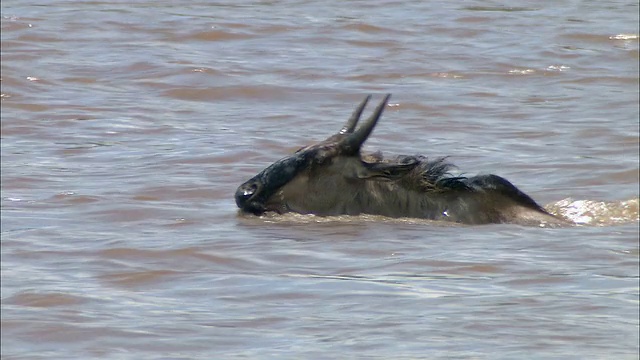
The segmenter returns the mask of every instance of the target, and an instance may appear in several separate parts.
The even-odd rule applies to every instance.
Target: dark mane
[[[461,176],[455,176],[451,174],[451,170],[458,168],[448,161],[448,157],[441,157],[431,160],[427,157],[420,155],[401,155],[397,156],[392,160],[383,160],[380,153],[375,154],[379,156],[378,161],[393,163],[400,165],[416,163],[414,170],[408,173],[402,183],[406,188],[424,192],[428,192],[452,190],[464,190],[469,188],[466,183],[467,177]]]
[[[440,157],[433,161],[429,161],[426,157],[420,155],[421,163],[417,169],[421,174],[420,183],[424,191],[462,190],[468,188],[464,181],[468,178],[462,176],[453,176],[449,171],[457,167],[447,161],[448,157]]]

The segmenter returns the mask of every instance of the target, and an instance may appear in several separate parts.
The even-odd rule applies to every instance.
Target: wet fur
[[[364,161],[370,163],[399,164],[414,163],[413,169],[397,180],[386,181],[352,178],[342,176],[348,164],[344,159],[322,166],[312,165],[280,189],[267,203],[267,208],[280,213],[291,212],[314,214],[325,216],[345,214],[349,215],[370,214],[396,217],[425,218],[471,224],[500,223],[519,223],[525,225],[537,225],[543,223],[554,226],[567,225],[565,221],[549,214],[531,198],[522,192],[504,178],[494,175],[485,175],[470,177],[452,176],[449,171],[456,167],[442,158],[431,161],[422,156],[399,156],[393,159],[384,159],[380,153],[363,156]]]

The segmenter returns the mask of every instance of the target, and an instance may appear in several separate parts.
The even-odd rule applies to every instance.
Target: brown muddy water
[[[638,206],[639,180],[638,1],[496,2],[333,1],[123,2],[2,0],[1,6],[2,314],[2,359],[314,359],[371,358],[386,359],[449,358],[468,359],[637,359],[639,350],[639,283]],[[463,174],[492,173],[504,176],[551,210],[582,224],[564,229],[530,228],[513,225],[449,226],[431,222],[373,217],[239,216],[232,196],[237,186],[280,157],[336,132],[365,94],[394,93],[390,104],[366,148],[390,154],[448,155]]]

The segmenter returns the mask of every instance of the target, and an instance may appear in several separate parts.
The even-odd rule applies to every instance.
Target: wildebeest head
[[[567,225],[565,221],[550,214],[528,196],[504,178],[494,175],[481,175],[467,178],[452,176],[448,172],[452,166],[442,158],[432,161],[423,156],[401,156],[385,159],[379,154],[362,155],[360,149],[375,127],[390,97],[386,95],[370,116],[358,127],[359,118],[371,96],[364,99],[338,133],[319,143],[302,148],[295,153],[276,162],[240,186],[235,193],[236,203],[242,211],[259,215],[268,211],[323,215],[356,215],[362,213],[395,217],[408,217],[450,221],[469,224],[500,223],[540,224]]]
[[[411,156],[402,161],[392,163],[377,161],[374,155],[370,162],[360,156],[360,149],[375,127],[390,97],[388,93],[375,109],[371,116],[358,127],[358,123],[363,111],[371,96],[367,96],[358,106],[346,123],[338,133],[317,144],[301,148],[295,153],[276,162],[240,186],[235,193],[235,199],[238,207],[244,211],[260,215],[266,211],[312,213],[328,214],[337,213],[350,213],[339,211],[336,207],[346,206],[334,197],[348,197],[353,195],[350,191],[357,191],[363,180],[387,181],[397,179],[413,169],[419,163]]]

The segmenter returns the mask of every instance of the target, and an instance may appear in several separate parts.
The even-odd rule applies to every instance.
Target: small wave
[[[363,214],[357,215],[344,215],[322,216],[311,214],[307,214],[289,213],[279,214],[271,212],[266,213],[258,217],[238,211],[237,216],[248,223],[254,221],[261,223],[282,223],[286,224],[290,223],[297,224],[328,223],[341,224],[339,223],[353,224],[374,223],[381,222],[401,224],[420,225],[426,224],[430,225],[446,227],[454,226],[464,226],[466,225],[456,223],[416,218],[395,218],[378,215]]]
[[[640,199],[637,198],[624,201],[607,202],[591,200],[576,200],[567,198],[546,206],[547,210],[553,214],[563,217],[581,225],[585,225],[608,226],[636,222],[640,220],[639,205]]]
[[[609,39],[614,40],[635,40],[639,38],[638,34],[616,34],[618,35],[610,36]]]
[[[544,208],[551,213],[579,225],[604,226],[612,226],[636,222],[640,221],[640,199],[638,198],[622,201],[607,202],[591,200],[576,200],[567,198],[554,203],[549,204]],[[258,217],[238,211],[238,216],[248,222],[254,221],[272,223],[294,223],[299,224],[322,223],[355,223],[380,222],[410,224],[425,224],[439,226],[466,226],[461,224],[431,220],[411,218],[390,218],[385,216],[364,214],[357,216],[342,215],[334,216],[321,216],[305,214],[290,213],[282,214],[268,213]]]

